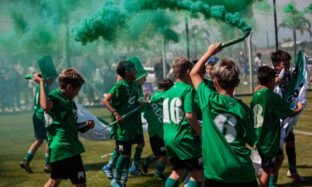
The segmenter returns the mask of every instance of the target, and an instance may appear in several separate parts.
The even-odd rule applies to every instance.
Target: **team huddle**
[[[290,116],[294,116],[301,112],[303,104],[299,102],[296,108],[291,111],[280,95],[274,92],[275,86],[286,82],[282,78],[275,76],[282,71],[289,72],[289,59],[284,51],[273,52],[271,57],[274,69],[268,66],[262,66],[257,70],[258,84],[249,107],[240,100],[234,97],[235,89],[240,83],[240,70],[237,64],[231,59],[225,58],[212,63],[215,54],[221,50],[221,43],[216,43],[209,46],[207,50],[199,60],[194,64],[184,57],[177,57],[172,64],[172,73],[175,79],[164,79],[158,83],[158,88],[148,102],[144,101],[142,86],[145,76],[140,73],[139,60],[134,57],[118,63],[116,69],[119,79],[102,101],[103,105],[111,112],[113,121],[118,121],[111,129],[111,138],[115,140],[115,147],[108,163],[103,166],[103,171],[111,181],[111,186],[115,187],[126,186],[128,174],[141,175],[148,172],[148,167],[156,161],[156,169],[154,177],[164,181],[164,187],[177,187],[182,181],[189,187],[209,186],[214,187],[231,187],[276,186],[278,173],[283,160],[283,152],[280,145],[281,130],[280,121]],[[58,186],[62,179],[70,179],[74,186],[86,186],[85,172],[80,154],[85,150],[78,138],[76,108],[73,98],[78,94],[81,87],[84,83],[82,76],[74,69],[70,68],[62,72],[59,77],[59,88],[47,93],[46,80],[37,74],[33,78],[40,86],[40,107],[44,110],[45,126],[48,133],[48,144],[49,164],[51,175],[45,186]],[[141,112],[148,123],[148,131],[152,154],[143,159],[141,164],[141,154],[145,144],[142,125]],[[258,180],[250,156],[252,151],[258,151],[262,161],[261,165],[262,171]],[[163,173],[168,162],[171,167],[171,172],[168,177]],[[126,118],[122,117],[140,106],[140,111]],[[130,163],[132,145],[136,145],[132,164]],[[22,168],[29,169],[27,162],[23,162]],[[294,165],[294,170],[290,170],[292,175],[298,174]],[[87,121],[89,125],[93,121]]]

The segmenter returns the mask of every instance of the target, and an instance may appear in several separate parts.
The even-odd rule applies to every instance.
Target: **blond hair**
[[[240,80],[239,79],[240,70],[236,63],[232,60],[234,59],[225,58],[223,59],[222,59],[214,66],[213,70],[214,74],[214,79],[215,77],[218,81],[221,88],[225,89],[229,89],[234,88],[238,86]]]
[[[187,58],[183,57],[180,57],[176,58],[173,62],[172,68],[173,72],[173,74],[174,74],[176,78],[181,78],[186,74],[187,70],[188,70],[192,69],[193,65]]]

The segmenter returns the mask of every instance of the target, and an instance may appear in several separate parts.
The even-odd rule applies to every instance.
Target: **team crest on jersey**
[[[85,177],[84,172],[83,171],[79,171],[78,174],[78,179],[82,178],[83,180]]]
[[[133,105],[131,104],[135,104],[136,98],[136,96],[133,96],[128,99],[128,104]]]
[[[119,145],[118,148],[119,151],[124,151],[123,145]]]

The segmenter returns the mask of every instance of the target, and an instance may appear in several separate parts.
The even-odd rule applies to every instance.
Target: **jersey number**
[[[169,105],[169,98],[166,98],[163,102],[163,121],[164,123],[168,123],[173,122],[171,123],[177,124],[181,122],[182,118],[181,114],[183,113],[180,107],[182,106],[182,102],[179,98],[175,97],[177,98],[172,99]]]
[[[236,118],[232,115],[231,114],[223,113],[224,114],[219,114],[214,120],[214,122],[225,138],[228,143],[232,143],[235,139],[237,134],[235,127],[237,123],[237,122]]]
[[[263,124],[264,119],[262,115],[263,111],[263,107],[259,104],[257,104],[253,107],[254,121],[254,128],[258,128],[262,126]]]

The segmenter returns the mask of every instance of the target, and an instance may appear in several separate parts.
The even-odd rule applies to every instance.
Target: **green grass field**
[[[0,119],[1,123],[0,128],[0,186],[7,187],[11,186],[18,187],[30,187],[41,186],[46,182],[50,175],[43,173],[44,159],[44,150],[42,145],[31,164],[34,174],[29,174],[19,168],[18,164],[23,158],[30,144],[34,139],[31,119],[32,113],[13,113],[11,114],[0,114]],[[85,166],[87,178],[87,185],[93,187],[105,187],[109,186],[110,182],[104,175],[101,169],[103,164],[107,162],[109,157],[102,158],[102,156],[113,151],[114,145],[114,141],[96,142],[89,141],[82,139],[86,152],[82,154],[83,159]],[[293,183],[292,180],[286,177],[287,167],[287,161],[285,160],[281,169],[278,182],[279,186],[312,186],[312,136],[296,134],[297,158],[298,172],[305,177],[306,181],[305,183]],[[130,175],[127,186],[132,187],[156,187],[163,186],[163,183],[153,179],[154,168],[152,168],[148,174],[140,177],[135,177]],[[307,107],[301,117],[295,129],[302,131],[312,132],[312,127],[311,125],[312,117],[311,113],[312,109],[311,101],[312,97],[312,92],[309,92],[309,101]],[[89,109],[97,116],[108,118],[108,114],[104,108],[100,108],[96,109]],[[148,136],[145,136],[146,140],[146,146],[143,152],[143,157],[147,156],[151,151],[148,140]],[[69,181],[67,180],[62,182],[60,186],[71,186]],[[243,97],[243,101],[250,102],[250,97]],[[166,170],[169,174],[170,169],[168,166]]]

